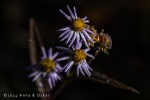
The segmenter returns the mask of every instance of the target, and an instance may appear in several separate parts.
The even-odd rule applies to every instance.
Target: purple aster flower
[[[73,44],[81,40],[85,45],[87,48],[90,44],[89,45],[89,41],[94,44],[93,40],[91,39],[90,35],[96,35],[91,31],[89,30],[89,26],[86,24],[90,21],[86,19],[88,18],[87,17],[81,18],[77,16],[76,8],[74,7],[73,13],[71,10],[69,6],[67,5],[68,10],[70,15],[68,15],[64,12],[61,9],[60,11],[71,23],[71,25],[60,29],[57,31],[63,31],[59,37],[62,39],[59,41],[63,41],[66,40],[66,44],[70,44],[67,46],[71,47],[72,45]]]
[[[84,77],[85,75],[85,73],[89,76],[92,74],[89,72],[93,70],[88,64],[86,60],[86,58],[87,56],[93,58],[93,59],[95,58],[91,55],[87,53],[90,49],[91,48],[81,49],[82,43],[78,43],[74,46],[72,46],[72,49],[67,48],[59,46],[56,47],[59,49],[60,49],[69,54],[69,55],[56,59],[57,61],[68,60],[68,64],[67,62],[66,64],[62,69],[61,71],[65,70],[63,71],[67,73],[67,75],[68,75],[73,65],[77,66],[77,75],[78,77],[80,72]]]
[[[43,87],[43,83],[44,79],[47,79],[50,87],[52,90],[54,85],[55,86],[56,85],[56,81],[61,79],[60,75],[59,74],[59,73],[61,69],[61,68],[58,62],[56,61],[55,60],[57,56],[59,53],[57,52],[53,54],[52,53],[52,48],[50,48],[48,52],[48,57],[45,51],[45,48],[44,47],[40,48],[42,49],[42,53],[43,55],[41,59],[40,63],[33,65],[31,65],[31,69],[32,68],[36,69],[27,77],[34,77],[32,81],[32,82],[36,81],[41,75],[41,80],[39,84],[39,85]]]

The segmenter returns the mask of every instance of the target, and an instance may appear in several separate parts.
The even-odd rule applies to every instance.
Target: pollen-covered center
[[[80,62],[84,60],[85,58],[86,60],[86,55],[84,51],[79,49],[77,51],[76,49],[73,55],[75,63],[76,62]]]
[[[82,31],[85,26],[84,22],[81,18],[77,18],[79,19],[74,20],[72,24],[72,28],[76,31]]]
[[[45,59],[40,62],[40,63],[42,67],[42,70],[47,73],[53,71],[55,67],[55,63],[52,59],[48,58]]]

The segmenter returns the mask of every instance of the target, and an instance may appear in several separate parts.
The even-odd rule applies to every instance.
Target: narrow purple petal
[[[87,19],[87,16],[86,15],[85,17],[81,19],[84,21]]]
[[[57,85],[55,83],[55,74],[53,73],[51,73],[51,82],[53,86]]]
[[[69,16],[64,12],[60,9],[60,11],[69,21],[71,19],[70,16]]]
[[[60,53],[56,52],[52,57],[52,59],[55,59],[58,55]]]
[[[88,47],[88,44],[83,34],[81,32],[80,34],[82,39],[85,45]]]
[[[64,41],[66,39],[70,36],[70,32],[68,32],[68,33],[64,35],[60,41]]]
[[[77,76],[79,76],[79,65],[77,68]]]
[[[39,71],[35,71],[28,76],[29,78],[35,76],[38,72],[39,74]]]
[[[69,44],[68,43],[73,35],[75,33],[72,31],[71,30],[70,35],[67,40],[65,44]]]
[[[89,77],[91,74],[87,68],[86,66],[88,66],[84,63],[81,64],[83,65],[81,65],[84,70]]]
[[[66,30],[62,33],[61,34],[59,37],[59,38],[63,36],[71,30],[69,29]]]
[[[85,20],[84,23],[89,23],[89,20]]]
[[[79,33],[75,32],[76,36],[77,34],[77,39],[76,40],[78,44],[80,40],[80,36]]]
[[[83,50],[85,53],[89,51],[91,49],[89,48],[85,48],[87,49],[83,49]]]
[[[90,54],[86,53],[86,56],[90,57],[94,59],[94,56]]]
[[[43,72],[39,72],[34,78],[32,81],[33,83],[36,79],[37,81],[37,79],[42,73]]]
[[[84,30],[90,33],[95,36],[95,33],[85,28],[84,29]]]
[[[73,50],[75,50],[75,44],[73,44],[72,47]],[[76,45],[77,45],[77,44],[76,43]]]
[[[81,65],[80,63],[79,69],[82,75],[85,76],[85,75],[82,69]]]
[[[77,36],[75,32],[74,34],[71,41],[69,45],[69,47],[72,45],[75,40]]]
[[[57,30],[60,31],[64,31],[69,29],[69,26],[65,27]]]
[[[67,63],[66,64],[61,70],[61,72],[69,66],[72,61],[70,61]]]
[[[56,63],[56,70],[60,71],[62,68],[59,64]]]
[[[72,19],[76,19],[75,18],[69,6],[67,5],[68,10],[72,18]]]
[[[72,53],[72,50],[68,48],[59,46],[56,46],[56,48],[70,53],[71,51]]]
[[[47,58],[46,52],[44,46],[41,47],[42,54],[43,56],[41,57],[45,59],[46,58]]]
[[[94,70],[88,65],[88,64],[86,60],[84,60],[83,63],[86,63],[88,69],[92,71]]]
[[[75,19],[79,18],[77,16],[76,8],[74,6],[74,11]]]
[[[56,59],[56,61],[60,61],[69,59],[71,57],[68,56],[64,56],[66,57],[63,57]]]
[[[84,29],[83,31],[82,31],[85,36],[94,44],[94,42],[89,35]]]
[[[69,71],[69,70],[72,66],[74,62],[75,61],[71,61],[65,70],[65,72]]]
[[[51,90],[53,89],[52,82],[51,83],[51,78],[48,78],[48,82]]]
[[[49,53],[48,58],[50,58],[52,59],[52,48],[49,48],[48,53],[48,55]]]
[[[90,67],[86,61],[85,59],[83,62],[82,62],[85,67],[84,67],[87,73],[87,75],[88,73],[90,77],[91,76],[91,72],[90,74],[89,69],[92,70],[94,69],[90,68]]]

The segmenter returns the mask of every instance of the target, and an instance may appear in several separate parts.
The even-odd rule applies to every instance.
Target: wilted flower
[[[87,21],[87,17],[81,18],[77,16],[76,8],[74,6],[74,14],[71,10],[69,6],[67,6],[68,10],[70,14],[71,15],[68,15],[64,12],[61,10],[60,11],[71,23],[71,25],[60,29],[57,31],[62,31],[64,32],[60,34],[62,35],[58,36],[62,39],[59,41],[64,41],[66,38],[66,44],[69,44],[69,47],[73,45],[71,44],[73,44],[81,40],[88,48],[89,44],[89,40],[92,43],[94,43],[90,36],[90,34],[95,35],[95,34],[87,28],[89,27],[86,23],[90,22],[89,21],[88,19]]]
[[[103,28],[101,32],[98,36],[98,38],[99,42],[98,40],[96,44],[98,48],[99,49],[103,52],[107,54],[108,54],[108,51],[107,50],[112,48],[112,41],[109,35],[105,33],[104,32]]]
[[[53,86],[57,85],[56,84],[56,81],[61,79],[59,75],[59,73],[61,69],[61,68],[57,61],[55,61],[55,59],[59,53],[57,52],[54,54],[52,54],[52,48],[50,48],[48,52],[48,57],[45,51],[45,49],[46,48],[42,47],[42,51],[43,57],[42,57],[40,62],[38,64],[32,65],[31,64],[31,68],[36,69],[27,77],[34,77],[32,81],[34,82],[35,81],[41,76],[41,78],[42,78],[40,83],[38,84],[43,87],[43,83],[44,79],[47,79],[50,87],[52,90]]]
[[[95,58],[91,55],[87,53],[90,49],[91,48],[81,49],[82,43],[78,43],[74,46],[72,46],[73,50],[71,50],[71,49],[59,46],[56,47],[59,49],[60,49],[69,54],[70,55],[66,56],[56,59],[57,61],[68,60],[68,61],[64,67],[63,67],[61,71],[62,71],[64,70],[67,74],[68,75],[70,71],[70,69],[71,69],[73,65],[77,66],[77,76],[79,76],[79,72],[81,72],[82,75],[85,76],[85,73],[89,76],[92,74],[89,72],[93,70],[88,64],[86,60],[86,58],[87,56],[93,58],[93,59]]]

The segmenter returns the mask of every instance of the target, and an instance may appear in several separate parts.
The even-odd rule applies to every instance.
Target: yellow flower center
[[[51,59],[47,58],[43,60],[40,62],[40,63],[42,67],[42,70],[46,72],[47,73],[48,73],[54,70],[55,66],[55,62]]]
[[[79,19],[74,20],[72,24],[73,29],[76,31],[82,31],[85,26],[84,22],[81,18],[77,18]]]
[[[86,55],[84,51],[79,49],[77,51],[76,49],[73,55],[75,63],[76,62],[82,62],[85,58],[86,60]]]

